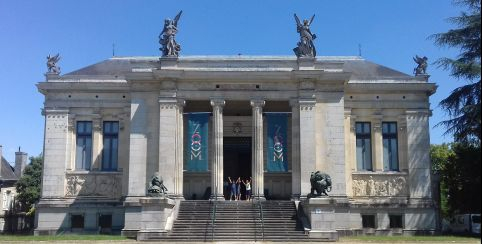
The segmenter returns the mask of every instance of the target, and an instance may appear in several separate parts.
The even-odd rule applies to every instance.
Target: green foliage
[[[481,212],[481,197],[480,193],[481,187],[481,177],[480,173],[481,167],[481,150],[480,146],[462,143],[453,144],[452,150],[454,151],[454,155],[450,157],[443,171],[442,180],[446,186],[448,211],[449,216],[459,213],[466,213]]]
[[[431,145],[430,150],[430,154],[432,166],[432,171],[437,174],[441,176],[440,183],[440,205],[441,215],[444,217],[449,217],[450,210],[448,205],[447,198],[448,193],[447,182],[444,178],[446,168],[450,159],[455,157],[455,154],[451,147],[453,144],[445,144],[440,145]]]
[[[451,148],[451,144],[449,144],[443,143],[445,144],[437,145],[431,145],[430,149],[430,153],[432,165],[432,170],[435,172],[439,172],[444,170],[446,164],[450,157],[452,157],[455,155],[452,149]]]
[[[25,167],[23,176],[19,180],[16,184],[16,188],[17,194],[16,198],[21,204],[21,209],[25,211],[29,211],[33,206],[33,204],[39,200],[40,196],[41,177],[42,171],[42,167],[43,159],[41,155],[36,157],[30,157],[30,164]]]
[[[481,178],[480,174],[481,166],[481,151],[480,147],[472,144],[462,143],[456,143],[452,144],[432,145],[430,152],[432,163],[432,168],[435,172],[440,174],[440,191],[441,213],[443,217],[450,217],[458,213],[465,213],[480,212],[481,200],[480,194],[481,186]]]
[[[469,84],[457,88],[446,98],[440,102],[440,106],[447,111],[450,118],[438,124],[446,127],[446,133],[452,133],[456,141],[480,144],[481,126],[481,106],[480,102],[481,86],[481,5],[480,0],[455,0],[454,4],[466,6],[469,12],[462,12],[460,16],[449,18],[448,21],[458,27],[457,29],[452,29],[447,32],[436,34],[431,36],[435,41],[436,45],[441,46],[460,48],[460,53],[455,59],[446,57],[438,59],[435,63],[446,70],[450,70],[452,76],[458,79],[465,79]]]

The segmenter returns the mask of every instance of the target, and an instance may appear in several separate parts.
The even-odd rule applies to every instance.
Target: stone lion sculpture
[[[321,171],[311,172],[310,182],[311,184],[311,192],[309,196],[310,197],[314,197],[321,196],[323,195],[328,196],[327,192],[330,192],[332,188],[332,182],[331,178],[328,174],[320,172]]]
[[[156,173],[151,179],[150,186],[149,186],[147,191],[149,196],[160,196],[158,195],[164,194],[168,191],[166,187],[163,185],[163,181],[161,177]]]

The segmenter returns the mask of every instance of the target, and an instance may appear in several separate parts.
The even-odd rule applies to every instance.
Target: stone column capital
[[[211,99],[210,103],[212,107],[224,107],[225,105],[225,100],[220,98],[213,98],[215,99]]]
[[[260,99],[254,99],[250,101],[250,104],[253,108],[262,107],[265,105],[265,101]]]

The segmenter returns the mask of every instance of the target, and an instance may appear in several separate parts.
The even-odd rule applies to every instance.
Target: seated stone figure
[[[319,172],[321,171],[311,172],[310,182],[311,184],[311,191],[308,197],[314,197],[321,196],[323,195],[328,196],[327,192],[330,192],[332,187],[332,183],[331,178],[328,174],[324,173]],[[315,193],[316,190],[316,195]]]
[[[160,196],[162,192],[163,195],[168,191],[166,187],[163,184],[163,182],[162,177],[161,179],[157,173],[151,178],[150,186],[148,188],[148,195],[151,196]]]

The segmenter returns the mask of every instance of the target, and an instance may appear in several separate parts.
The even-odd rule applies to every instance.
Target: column
[[[292,162],[291,160],[292,166],[292,199],[299,200],[301,194],[301,190],[300,157],[300,115],[299,104],[297,99],[292,99],[294,100],[290,100],[290,104],[292,111],[292,137],[291,148]]]
[[[252,120],[253,118],[252,127],[252,170],[253,184],[252,189],[253,199],[264,199],[264,173],[263,150],[263,120],[262,109],[265,104],[265,100],[252,100],[250,104],[251,104],[252,108]]]
[[[212,188],[211,195],[211,199],[216,200],[224,200],[223,191],[223,108],[226,102],[222,99],[211,99],[211,105],[213,108],[213,120],[214,144],[213,157],[211,171],[211,182]]]

